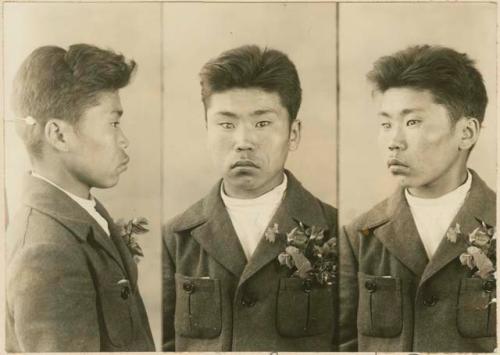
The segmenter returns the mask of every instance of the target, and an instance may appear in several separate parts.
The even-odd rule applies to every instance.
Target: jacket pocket
[[[304,280],[296,278],[282,278],[280,280],[277,301],[277,329],[279,334],[285,337],[300,337],[316,335],[331,332],[333,335],[333,323],[334,317],[333,302],[333,291],[331,286],[327,287],[317,287]]]
[[[116,347],[119,348],[125,347],[131,343],[133,339],[133,321],[131,313],[131,306],[130,304],[132,296],[129,288],[127,289],[117,284],[105,288],[99,289],[99,296],[102,309],[103,319],[108,337],[111,344]]]
[[[388,276],[375,276],[358,272],[359,289],[358,322],[358,329],[361,334],[368,336],[389,338],[398,336],[402,331],[403,322],[402,311],[402,294],[401,281],[399,278]]]
[[[459,333],[464,337],[472,338],[489,337],[495,336],[496,332],[496,303],[491,303],[496,296],[496,286],[494,280],[485,280],[478,278],[465,278],[461,281],[458,299],[457,318],[457,325]]]
[[[221,298],[220,281],[216,279],[190,277],[175,273],[176,292],[175,328],[176,333],[184,337],[193,338],[201,338],[208,339],[217,337],[220,335],[222,327],[221,306]]]

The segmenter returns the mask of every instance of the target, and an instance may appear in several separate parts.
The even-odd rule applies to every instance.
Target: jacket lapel
[[[389,251],[393,255],[402,263],[410,269],[415,275],[421,276],[428,262],[428,257],[417,230],[412,214],[404,196],[404,189],[398,189],[391,197],[388,201],[385,211],[383,211],[381,216],[372,217],[361,232],[366,233],[365,231],[374,228],[374,234],[384,245]]]
[[[450,226],[454,226],[458,223],[463,234],[467,235],[480,225],[482,221],[491,226],[496,226],[496,197],[493,191],[491,191],[475,172],[471,170],[472,176],[472,184],[471,189],[462,206]],[[450,242],[444,235],[438,247],[426,268],[420,282],[422,284],[434,275],[445,266],[466,251],[467,246],[465,242],[462,238],[458,238],[455,243]]]
[[[136,287],[138,276],[138,270],[137,265],[132,257],[128,248],[123,239],[120,235],[119,231],[119,227],[115,224],[113,220],[107,211],[100,202],[96,199],[96,210],[104,217],[108,224],[110,233],[110,238],[105,235],[106,241],[114,244],[115,248],[111,248],[114,250],[118,250],[119,256],[116,255],[123,264],[125,268],[127,274],[129,278],[133,289]]]
[[[30,175],[25,178],[25,193],[23,198],[26,205],[38,210],[52,217],[68,228],[77,237],[81,240],[87,242],[90,236],[117,264],[124,271],[120,256],[110,239],[101,227],[80,205],[70,198],[67,194],[46,182]]]
[[[278,223],[279,236],[274,243],[269,242],[266,238],[262,237],[255,251],[244,270],[239,283],[240,286],[266,265],[271,262],[277,260],[278,255],[285,250],[286,244],[286,234],[299,225],[300,221],[309,227],[314,226],[327,230],[329,227],[326,222],[324,217],[324,213],[318,200],[303,188],[300,182],[287,170],[288,184],[283,201],[269,224],[271,226]],[[334,231],[328,231],[329,234]]]
[[[206,221],[193,229],[190,233],[207,253],[235,275],[239,278],[246,264],[246,258],[238,237],[235,231],[227,211],[220,196],[220,181],[211,191],[207,197],[203,200],[202,207],[202,212],[205,217]]]

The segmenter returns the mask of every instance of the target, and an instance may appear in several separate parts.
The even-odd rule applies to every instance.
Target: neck
[[[416,197],[423,198],[438,198],[456,189],[464,183],[467,179],[468,174],[467,169],[464,164],[460,169],[452,170],[448,172],[445,176],[435,181],[433,181],[425,185],[417,187],[409,187],[408,190],[410,194]]]
[[[60,164],[52,164],[45,162],[41,162],[33,162],[33,171],[51,181],[55,184],[59,186],[63,189],[79,197],[86,199],[90,199],[90,187],[77,179],[65,169],[62,168]]]

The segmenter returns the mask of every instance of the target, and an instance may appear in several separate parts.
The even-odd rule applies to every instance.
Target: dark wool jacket
[[[163,322],[165,351],[326,351],[336,350],[336,299],[333,287],[318,287],[308,290],[301,279],[286,277],[286,270],[278,264],[277,257],[285,248],[286,240],[278,238],[273,244],[263,237],[248,263],[227,211],[220,196],[220,181],[206,197],[167,224],[164,231],[163,277],[164,307]],[[334,208],[322,202],[306,191],[291,173],[287,172],[288,184],[284,199],[271,221],[270,225],[277,223],[281,232],[289,232],[301,222],[327,229],[330,234],[337,235],[337,214]]]
[[[340,351],[453,352],[492,352],[496,347],[496,304],[487,305],[496,295],[495,284],[472,276],[470,271],[459,262],[459,255],[466,251],[467,246],[461,237],[454,244],[444,236],[436,252],[429,261],[402,189],[398,189],[394,195],[358,218],[340,234]],[[459,224],[462,232],[467,235],[484,222],[491,227],[496,225],[496,195],[479,177],[476,173],[472,171],[472,186],[464,203],[451,225]]]
[[[145,309],[137,285],[137,267],[111,218],[98,201],[96,208],[109,223],[111,237],[107,236],[104,231],[86,211],[62,191],[40,179],[31,176],[27,177],[22,207],[9,226],[7,234],[6,311],[6,350],[10,352],[77,352],[122,351],[154,351],[154,345]]]

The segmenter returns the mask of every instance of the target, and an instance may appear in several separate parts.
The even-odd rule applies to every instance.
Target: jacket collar
[[[112,219],[99,201],[96,198],[96,208],[106,220],[110,228],[111,239],[97,222],[76,202],[61,190],[41,179],[29,175],[25,177],[23,203],[27,206],[37,210],[42,213],[50,216],[66,227],[70,231],[80,240],[92,244],[95,242],[100,247],[105,250],[124,272],[127,267],[124,267],[124,254],[118,242],[121,238],[116,238],[116,233],[117,229]],[[129,272],[130,277],[133,278],[133,272]]]
[[[451,243],[444,237],[431,261],[429,261],[412,216],[402,188],[398,188],[392,196],[370,212],[360,228],[361,233],[367,235],[371,229],[374,234],[392,254],[417,275],[422,277],[421,282],[425,281],[448,263],[461,254],[465,249],[465,243],[460,239],[455,243]],[[495,194],[474,171],[470,169],[472,176],[472,185],[463,205],[453,220],[452,225],[459,223],[464,233],[469,233],[483,221],[492,226],[496,224],[496,198]]]
[[[205,198],[181,216],[174,226],[174,231],[191,230],[191,234],[204,249],[215,259],[240,279],[240,285],[268,263],[276,258],[285,248],[285,241],[278,238],[274,244],[262,238],[248,263],[239,240],[227,211],[220,196],[220,187],[221,181],[219,181]],[[283,201],[271,221],[270,225],[278,224],[280,232],[288,232],[301,222],[309,226],[316,226],[321,228],[328,229],[321,206],[317,199],[302,187],[301,183],[289,171],[285,171],[288,179],[288,184]]]

